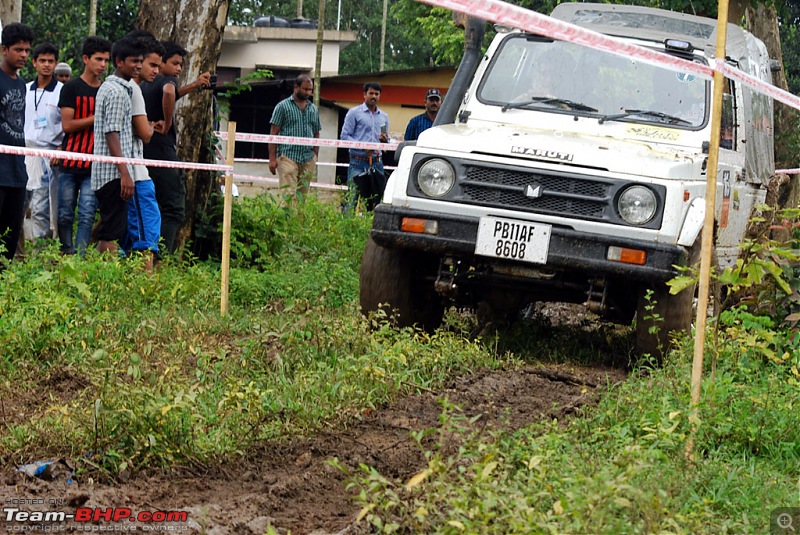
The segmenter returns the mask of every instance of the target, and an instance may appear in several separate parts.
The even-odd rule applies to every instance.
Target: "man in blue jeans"
[[[61,112],[62,127],[65,133],[63,145],[65,151],[88,154],[93,154],[94,144],[94,119],[96,95],[101,84],[100,77],[107,68],[111,47],[110,41],[97,37],[89,37],[84,41],[82,55],[85,66],[83,73],[78,77],[67,83],[61,90],[59,105]],[[58,230],[62,254],[74,254],[77,246],[78,251],[83,253],[90,240],[97,204],[96,198],[91,188],[91,162],[76,160],[64,160],[61,164],[61,171],[59,179],[59,203]],[[78,225],[76,238],[73,243],[73,228],[76,204],[78,209]]]
[[[0,62],[0,144],[21,147],[25,145],[24,131],[25,113],[25,83],[17,71],[24,67],[30,54],[31,44],[35,37],[33,32],[29,27],[19,23],[11,23],[2,29],[2,62]],[[8,261],[13,259],[23,224],[26,186],[28,179],[23,156],[2,153],[0,157],[0,252]],[[0,271],[4,264],[0,261]]]
[[[349,110],[346,115],[341,133],[341,139],[346,140],[376,143],[380,142],[385,143],[389,140],[388,132],[389,124],[388,115],[377,107],[382,89],[381,85],[376,82],[367,82],[364,86],[364,103]],[[348,170],[348,180],[349,198],[345,206],[345,211],[351,211],[355,206],[358,198],[358,194],[353,184],[353,177],[367,170],[372,166],[381,173],[384,173],[381,150],[370,150],[350,149],[350,162]]]

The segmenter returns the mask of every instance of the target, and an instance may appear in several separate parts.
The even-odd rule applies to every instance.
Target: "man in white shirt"
[[[36,80],[27,85],[24,134],[27,146],[48,149],[58,149],[64,137],[61,122],[61,112],[58,106],[62,83],[56,80],[53,73],[58,61],[58,49],[50,43],[43,43],[35,47],[32,56],[32,61],[37,73]],[[34,238],[56,238],[58,206],[57,181],[57,170],[52,166],[49,158],[27,156],[25,159],[28,177],[27,189],[30,200],[31,220]]]

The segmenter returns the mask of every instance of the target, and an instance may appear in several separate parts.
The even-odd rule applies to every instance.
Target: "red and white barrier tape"
[[[121,163],[135,165],[142,165],[165,168],[176,168],[215,171],[225,173],[233,170],[226,165],[183,162],[127,158],[106,156],[36,148],[0,145],[0,154],[8,154],[26,156],[36,156],[45,158],[65,160],[110,163]]]
[[[246,158],[236,158],[234,161],[238,163],[247,163],[262,164],[270,162],[268,159]],[[321,162],[317,161],[317,166],[326,166],[345,167],[349,167],[348,163],[325,162]],[[388,170],[392,170],[396,169],[396,166],[384,166],[384,169]],[[219,154],[218,152],[219,159],[225,159]]]
[[[693,62],[636,45],[565,22],[498,0],[419,0],[425,3],[505,25],[557,39],[632,58],[648,63],[680,72],[694,74],[709,80],[713,75],[712,67]]]
[[[233,179],[240,182],[244,181],[249,182],[263,182],[275,184],[279,184],[279,180],[275,178],[264,177],[252,175],[233,174]],[[312,182],[308,185],[314,188],[321,189],[344,190],[348,190],[347,186],[341,185],[320,183],[316,182]]]
[[[318,138],[307,138],[284,136],[277,136],[260,134],[242,133],[237,132],[235,136],[236,141],[240,141],[260,143],[269,143],[327,147],[334,147],[351,149],[374,150],[395,150],[399,144],[395,143],[373,143],[353,141]],[[227,132],[218,131],[214,134],[222,140],[227,140],[228,135]]]
[[[632,58],[675,71],[694,74],[707,79],[712,77],[715,70],[795,109],[800,109],[800,98],[748,74],[718,59],[713,67],[692,62],[663,53],[651,50],[565,22],[498,0],[419,0],[425,3],[531,32]]]
[[[730,65],[717,58],[716,66],[717,70],[727,77],[738,81],[768,96],[789,106],[800,110],[800,97],[769,84],[746,73]]]
[[[796,168],[792,169],[781,169],[775,170],[775,174],[800,174],[800,168]]]

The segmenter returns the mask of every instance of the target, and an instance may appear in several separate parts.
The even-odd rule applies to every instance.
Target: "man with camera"
[[[313,92],[313,82],[308,75],[302,74],[295,79],[292,95],[277,104],[270,120],[271,124],[270,134],[296,137],[319,138],[321,127],[318,109],[310,100]],[[269,169],[274,174],[277,170],[281,190],[292,198],[298,190],[304,196],[308,191],[308,184],[315,175],[319,146],[283,144],[279,145],[273,143],[269,145]]]

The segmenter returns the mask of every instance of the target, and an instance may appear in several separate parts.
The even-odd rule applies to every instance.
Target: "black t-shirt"
[[[24,147],[25,143],[24,131],[25,113],[25,98],[26,90],[25,81],[19,76],[15,79],[10,77],[4,70],[0,69],[0,144]],[[23,155],[0,154],[0,186],[9,187],[25,187],[28,179]]]
[[[96,97],[99,87],[93,87],[86,83],[82,78],[78,77],[64,85],[60,93],[59,108],[74,108],[74,119],[81,119],[94,116]],[[65,134],[63,145],[64,151],[88,154],[93,154],[94,146],[94,129],[92,127],[73,133]],[[62,172],[84,175],[91,172],[91,162],[71,160],[64,160],[60,165]]]
[[[164,119],[163,100],[163,87],[169,84],[174,86],[177,100],[178,86],[176,78],[170,76],[158,75],[153,82],[144,82],[140,84],[144,98],[149,121],[156,122]],[[173,116],[173,122],[169,131],[165,134],[154,132],[150,142],[144,145],[144,155],[146,159],[152,159],[174,161],[178,161],[176,150],[177,138]]]

